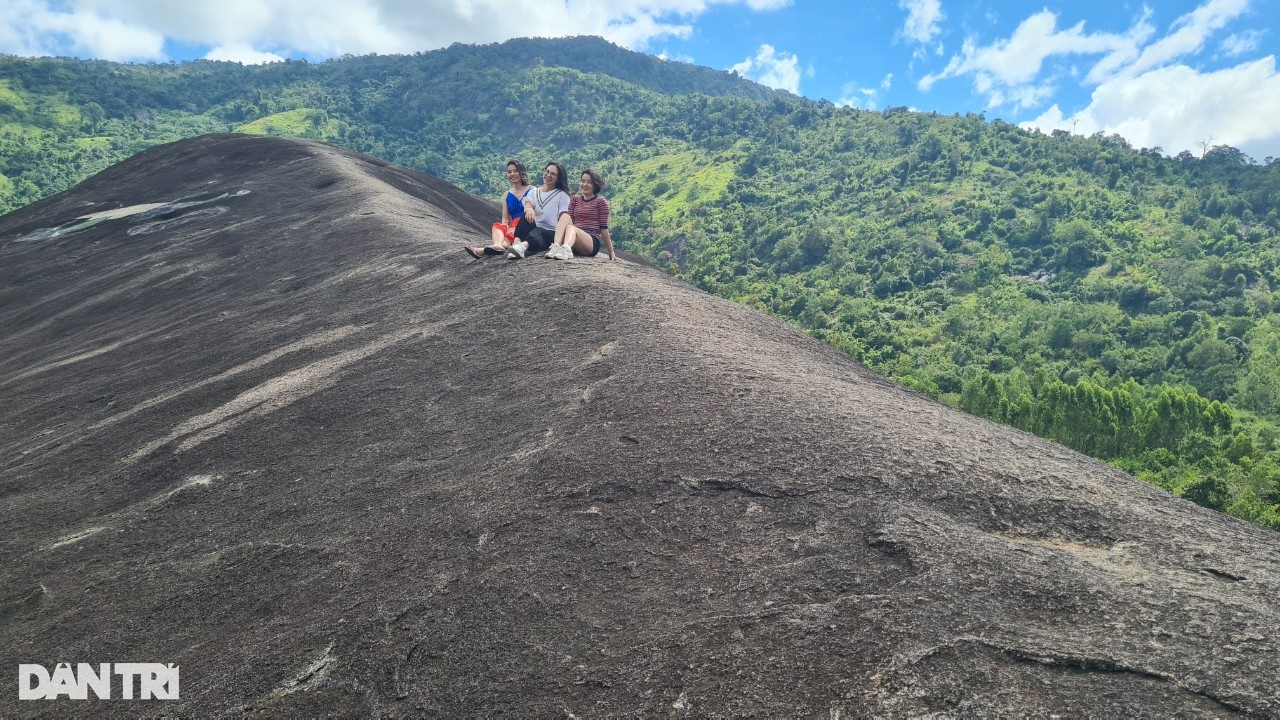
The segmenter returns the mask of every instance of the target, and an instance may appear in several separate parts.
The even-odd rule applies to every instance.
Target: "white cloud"
[[[1271,56],[1215,72],[1201,73],[1183,65],[1164,67],[1137,76],[1111,79],[1094,90],[1090,106],[1067,118],[1056,104],[1039,117],[1022,125],[1047,132],[1056,129],[1072,130],[1083,135],[1099,132],[1120,135],[1137,147],[1161,147],[1168,155],[1187,150],[1199,154],[1200,143],[1208,141],[1235,147],[1260,160],[1267,156],[1280,156],[1280,129],[1273,120],[1280,115],[1280,75],[1276,72],[1275,58]]]
[[[246,65],[264,64],[283,61],[285,58],[277,54],[268,52],[260,52],[247,45],[241,44],[233,44],[229,46],[218,46],[205,55],[205,59],[211,60],[236,62]]]
[[[1048,96],[1051,83],[1040,78],[1049,59],[1073,55],[1100,56],[1084,79],[1091,84],[1099,84],[1119,75],[1135,76],[1202,50],[1208,38],[1247,11],[1251,0],[1210,0],[1191,12],[1178,18],[1165,36],[1149,43],[1156,30],[1150,23],[1151,11],[1147,8],[1126,33],[1089,33],[1082,22],[1066,29],[1057,28],[1058,15],[1048,10],[1040,10],[1023,21],[1009,38],[981,46],[971,39],[966,40],[959,55],[953,57],[941,72],[926,75],[919,83],[920,90],[929,91],[938,81],[952,77],[970,76],[976,91],[988,97],[988,108],[1012,102],[1015,108],[1032,106],[1038,99]]]
[[[692,57],[685,54],[678,53],[673,55],[668,50],[664,50],[656,55],[657,57],[668,61],[689,64],[695,64],[695,59]]]
[[[1151,24],[1152,10],[1144,7],[1144,13],[1122,37],[1116,48],[1095,63],[1086,76],[1086,82],[1096,84],[1103,82],[1140,57],[1143,45],[1155,35],[1157,29]],[[1077,73],[1072,77],[1078,77]]]
[[[732,70],[761,84],[778,89],[782,89],[798,95],[801,76],[798,57],[793,54],[779,53],[769,44],[760,45],[756,55],[732,66]],[[812,76],[812,67],[806,73]]]
[[[1173,23],[1173,31],[1165,37],[1143,49],[1137,60],[1123,70],[1128,74],[1136,74],[1165,65],[1181,57],[1201,50],[1210,34],[1222,28],[1230,21],[1244,13],[1248,8],[1249,0],[1211,0],[1190,13],[1179,18]]]
[[[995,87],[1016,88],[1032,82],[1040,73],[1047,58],[1062,55],[1124,54],[1133,52],[1133,36],[1107,33],[1085,33],[1083,21],[1065,31],[1056,29],[1057,15],[1047,10],[1041,10],[1023,21],[1009,38],[981,48],[971,38],[965,41],[960,54],[952,58],[943,72],[925,76],[919,83],[920,90],[929,91],[937,81],[950,77],[972,75],[975,88],[980,94],[989,95]]]
[[[847,83],[842,86],[840,99],[836,101],[835,105],[845,107],[856,107],[871,110],[878,109],[880,101],[880,92],[887,92],[892,86],[893,74],[889,73],[882,80],[878,87],[859,87],[854,83]]]
[[[1053,97],[1058,90],[1057,86],[1051,83],[1036,85],[1025,85],[1004,89],[992,90],[988,97],[989,107],[1009,106],[1015,111],[1043,106],[1044,102]]]
[[[1280,131],[1273,119],[1280,116],[1280,76],[1276,75],[1274,55],[1211,71],[1193,66],[1204,60],[1213,38],[1250,13],[1252,0],[1203,0],[1197,8],[1175,19],[1161,35],[1152,24],[1153,12],[1145,7],[1124,33],[1088,32],[1082,22],[1068,28],[1058,28],[1058,15],[1045,9],[1026,18],[1010,36],[984,45],[970,38],[941,71],[923,77],[918,86],[925,91],[946,78],[966,78],[991,108],[1004,107],[1016,112],[1042,107],[1053,100],[1059,82],[1079,82],[1093,91],[1088,106],[1075,113],[1056,103],[1023,126],[1067,130],[1086,135],[1098,132],[1120,135],[1137,147],[1161,147],[1173,155],[1183,150],[1195,151],[1211,137],[1214,143],[1231,145],[1255,157],[1280,155]],[[1264,32],[1244,29],[1221,40],[1217,58],[1240,56],[1260,48]],[[1074,56],[1085,60],[1081,65],[1068,64]]]
[[[853,107],[873,110],[878,108],[877,88],[859,88],[855,83],[847,83],[842,86],[840,98],[833,104],[843,107]]]
[[[164,36],[149,29],[128,24],[106,14],[89,11],[65,11],[56,9],[44,0],[8,0],[3,11],[4,19],[0,24],[0,52],[26,56],[45,55],[79,55],[117,61],[163,59]]]
[[[1263,40],[1263,32],[1256,30],[1250,30],[1242,33],[1233,34],[1224,39],[1221,47],[1222,53],[1229,57],[1237,57],[1257,50]]]
[[[697,19],[715,5],[739,4],[761,13],[788,6],[792,0],[613,0],[608,3],[567,0],[206,0],[5,0],[4,20],[0,22],[0,52],[27,55],[66,53],[111,59],[163,59],[164,38],[185,44],[223,49],[271,47],[280,54],[326,57],[344,54],[403,53],[436,49],[455,43],[486,43],[531,36],[599,35],[623,46],[641,50],[662,37],[690,37]]]
[[[898,0],[898,4],[901,9],[907,10],[908,14],[901,32],[904,37],[916,43],[924,45],[929,43],[941,32],[940,25],[945,16],[942,10],[940,0]]]

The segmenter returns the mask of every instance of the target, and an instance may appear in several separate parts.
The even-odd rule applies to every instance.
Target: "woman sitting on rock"
[[[567,172],[563,164],[554,161],[547,164],[544,170],[542,187],[533,187],[524,197],[525,216],[516,229],[517,240],[507,248],[507,259],[522,259],[527,255],[545,250],[554,240],[558,222],[562,215],[567,215],[569,208],[569,198],[566,176]]]
[[[594,257],[600,251],[602,239],[610,260],[617,260],[608,226],[610,211],[609,203],[597,193],[605,187],[605,181],[599,172],[589,168],[580,175],[580,193],[570,200],[568,214],[561,217],[556,228],[553,243],[548,250],[547,257],[553,259],[572,259],[575,255]]]
[[[463,247],[470,255],[478,259],[486,255],[503,255],[507,249],[515,240],[514,232],[520,220],[525,214],[523,199],[530,189],[527,168],[518,160],[512,159],[507,164],[506,175],[513,188],[505,193],[502,202],[502,220],[491,225],[492,245],[485,247],[469,246]]]

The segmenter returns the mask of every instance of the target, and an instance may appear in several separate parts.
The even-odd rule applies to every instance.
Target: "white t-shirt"
[[[547,192],[539,187],[533,187],[525,197],[526,201],[532,204],[536,215],[536,226],[554,232],[560,215],[569,211],[569,195],[558,189]]]

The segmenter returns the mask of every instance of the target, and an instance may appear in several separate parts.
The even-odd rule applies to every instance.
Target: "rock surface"
[[[178,701],[19,701],[13,684],[0,693],[0,716],[274,715],[607,716],[1040,716],[1151,717],[1280,716],[1280,536],[1174,498],[1063,447],[959,413],[883,379],[783,323],[697,291],[636,262],[469,259],[459,246],[483,238],[497,208],[437,180],[317,143],[261,137],[209,136],[152,149],[65,192],[0,219],[0,669],[23,663],[161,661],[182,668]]]

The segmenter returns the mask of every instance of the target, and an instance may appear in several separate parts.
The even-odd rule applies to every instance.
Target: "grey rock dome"
[[[514,716],[986,716],[1209,717],[1280,714],[1280,535],[1176,499],[1066,448],[962,414],[889,382],[783,323],[693,289],[637,262],[469,260],[459,245],[485,237],[497,208],[438,180],[315,142],[220,134],[153,148],[65,192],[0,219],[0,669],[27,663],[165,662],[182,668],[178,701],[19,701],[11,684],[0,697],[3,716],[272,715]]]

